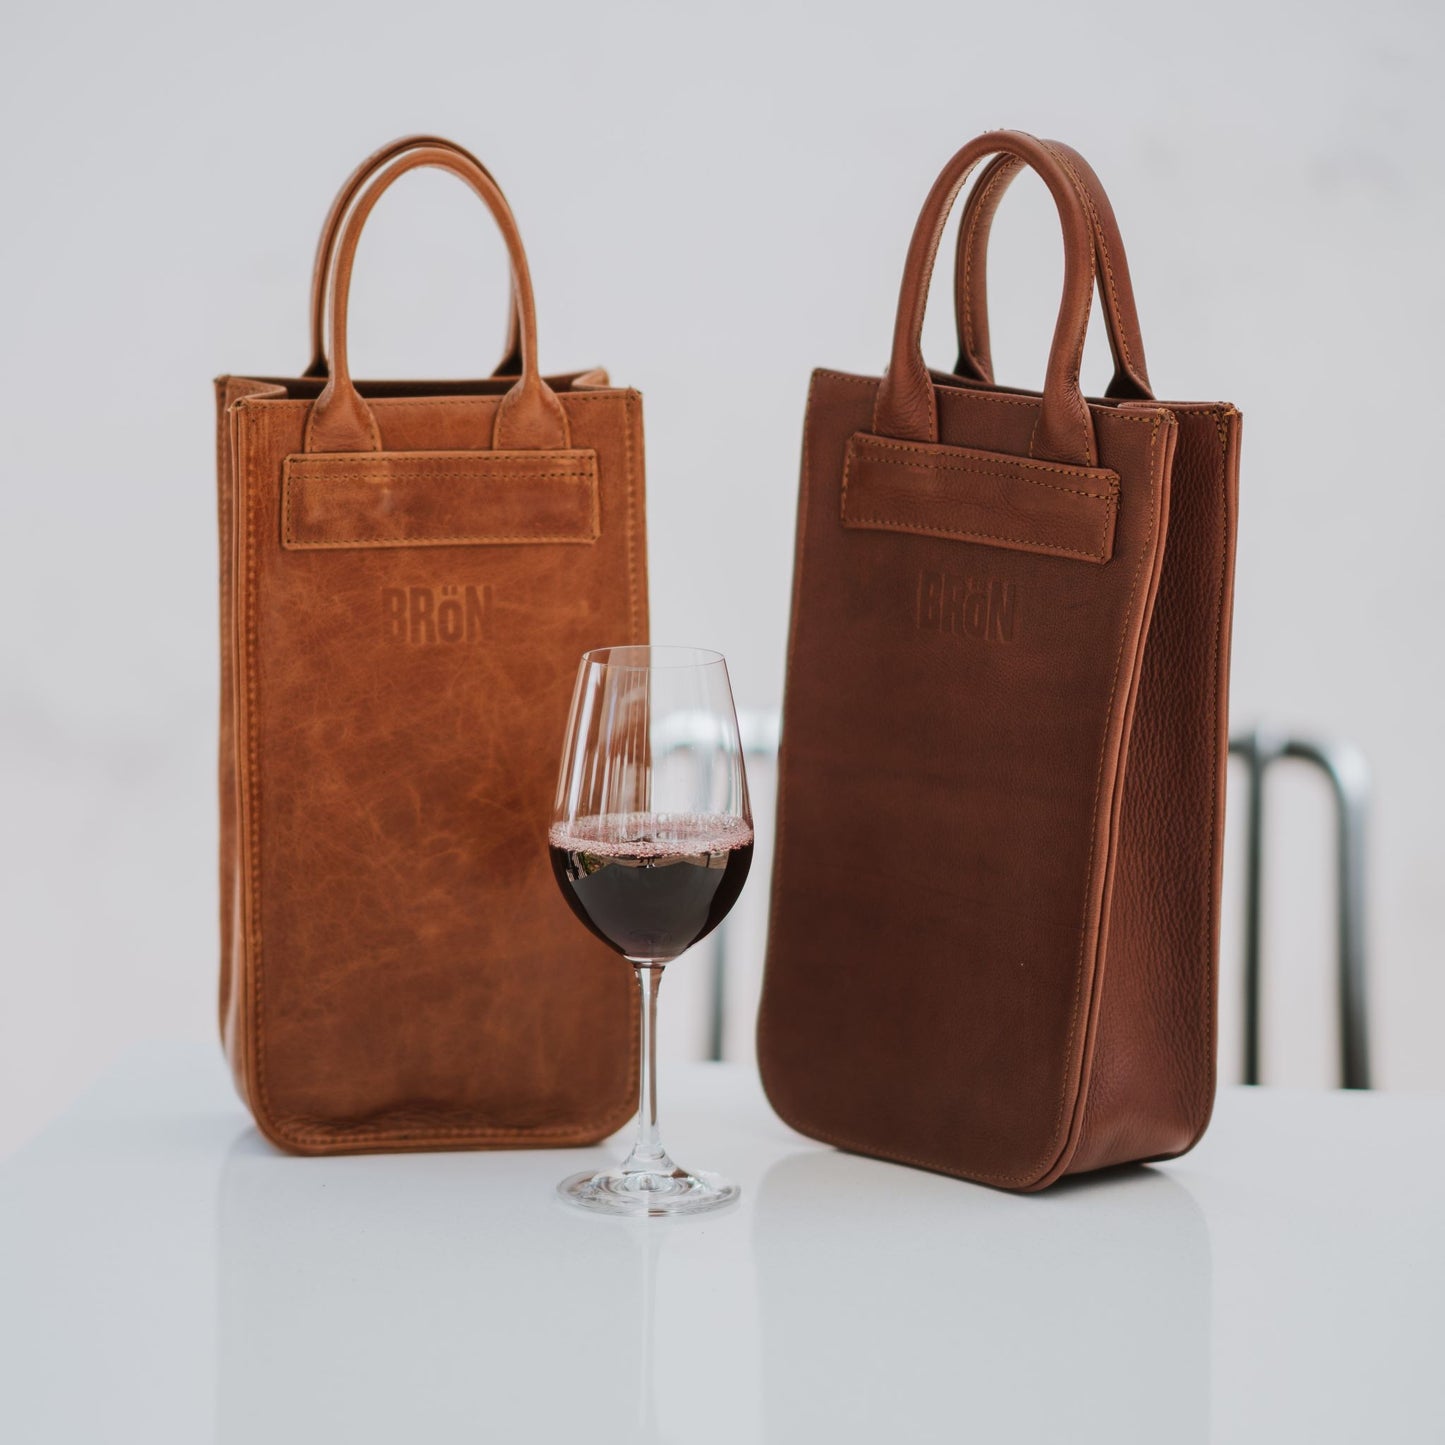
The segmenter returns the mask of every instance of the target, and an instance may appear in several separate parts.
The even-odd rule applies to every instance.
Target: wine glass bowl
[[[726,663],[720,654],[697,648],[626,646],[585,653],[579,666],[548,843],[554,875],[578,920],[633,966],[639,989],[641,1059],[638,1139],[627,1159],[614,1168],[571,1176],[557,1187],[566,1201],[603,1213],[653,1216],[698,1212],[730,1203],[739,1196],[736,1184],[676,1166],[661,1144],[657,1126],[655,1051],[656,1000],[663,969],[722,922],[739,895],[750,867],[754,841],[743,758]]]

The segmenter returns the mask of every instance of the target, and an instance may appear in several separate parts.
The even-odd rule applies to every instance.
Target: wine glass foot
[[[700,1213],[725,1207],[739,1200],[741,1187],[714,1174],[675,1169],[670,1172],[625,1170],[614,1167],[594,1173],[584,1172],[565,1178],[557,1187],[558,1196],[565,1202],[596,1213],[635,1217],[662,1217]]]

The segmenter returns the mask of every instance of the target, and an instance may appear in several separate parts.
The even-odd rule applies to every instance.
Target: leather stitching
[[[611,1114],[561,1125],[502,1127],[450,1127],[422,1128],[368,1124],[297,1128],[283,1121],[271,1106],[265,1066],[264,1033],[261,1022],[264,1009],[264,956],[261,921],[259,726],[256,585],[256,529],[257,493],[251,463],[251,428],[242,426],[246,434],[238,480],[246,493],[246,659],[247,707],[245,732],[250,768],[248,784],[252,813],[245,821],[245,848],[251,929],[244,972],[251,982],[250,1036],[257,1093],[258,1119],[266,1132],[289,1145],[335,1144],[359,1140],[403,1144],[428,1142],[485,1143],[544,1138],[575,1140],[612,1122]],[[634,1029],[633,1059],[637,1044]]]
[[[1093,286],[1091,281],[1085,301],[1086,311],[1085,320],[1071,366],[1072,384],[1070,388],[1071,398],[1077,405],[1077,412],[1082,415],[1087,446],[1086,459],[1091,467],[1097,458],[1097,447],[1094,433],[1092,412],[1083,394],[1079,380],[1087,334],[1088,308],[1092,300]],[[1028,453],[1032,458],[1039,427],[1043,421],[1042,405],[1030,438]],[[1092,226],[1088,237],[1090,253],[1089,268],[1091,278],[1094,271],[1095,241]],[[1038,141],[1049,154],[1054,154],[1045,142]],[[1066,236],[1066,255],[1065,264],[1067,276],[1068,257]]]
[[[439,406],[467,406],[490,409],[499,408],[507,393],[450,397],[372,397],[367,406],[379,406],[384,410],[424,407],[430,409]],[[560,394],[567,397],[569,402],[614,401],[620,396],[627,396],[627,389],[609,388],[595,391],[566,391]],[[312,405],[306,398],[274,398],[275,403],[283,405]],[[569,446],[558,449],[537,449],[541,452],[574,449]]]
[[[504,397],[504,393],[448,397],[362,397],[369,408],[378,408],[383,411],[448,406],[462,406],[495,411]],[[564,391],[558,395],[567,397],[567,404],[590,402],[613,402],[629,393],[626,388],[607,388],[587,391]],[[307,411],[314,406],[316,398],[277,396],[258,396],[250,400],[278,410]],[[345,453],[318,453],[307,453],[312,456],[349,455],[362,459],[368,456],[367,452]],[[578,449],[569,447],[537,449],[538,455]]]
[[[325,541],[297,540],[288,535],[285,540],[288,550],[299,551],[338,549],[423,547],[444,545],[499,544],[592,545],[599,537],[594,530],[591,535],[454,535],[432,537],[360,538],[333,539]]]
[[[1114,321],[1113,331],[1126,366],[1132,373],[1136,363],[1130,351],[1127,333],[1122,325],[1122,310],[1112,261],[1091,191],[1066,153],[1046,141],[1039,142],[1068,172],[1090,217],[1096,245],[1102,262],[1108,292],[1106,301]],[[1001,170],[980,197],[977,211],[970,212],[965,219],[970,222],[964,243],[963,304],[958,307],[958,317],[963,329],[965,342],[970,357],[977,361],[974,349],[971,273],[972,255],[977,233],[989,195],[997,184],[1015,176],[1024,163],[1018,162],[1011,167]]]
[[[636,392],[629,391],[625,394],[624,409],[624,452],[626,472],[628,507],[627,550],[629,589],[629,614],[634,635],[641,635],[642,627],[639,615],[637,590],[635,477],[632,442],[632,434],[634,422],[633,409]]]
[[[1233,407],[1223,403],[1212,412],[1220,442],[1220,565],[1210,667],[1211,683],[1212,755],[1216,761],[1210,805],[1210,865],[1205,880],[1205,934],[1200,947],[1206,963],[1204,975],[1207,1058],[1212,1066],[1202,1072],[1196,1117],[1203,1121],[1182,1153],[1193,1147],[1201,1136],[1212,1107],[1217,1046],[1217,1013],[1216,996],[1218,903],[1215,891],[1220,872],[1220,841],[1218,825],[1222,786],[1220,703],[1220,664],[1230,555],[1229,462],[1228,418],[1235,414]]]
[[[1044,471],[1067,476],[1086,478],[1097,477],[1103,472],[1111,487],[1107,493],[1100,493],[1064,487],[1024,475],[1020,476],[1005,470],[992,470],[965,460],[949,461],[934,448],[920,444],[909,444],[855,433],[858,449],[890,450],[916,453],[930,458],[937,469],[1001,477],[1076,495],[1102,500],[1118,495],[1118,473],[1097,468],[1077,468],[1055,465],[1034,460],[999,456],[997,461],[1028,470]]]
[[[229,518],[233,469],[226,445],[226,433],[230,423],[231,379],[215,382],[217,406],[218,515],[218,568],[220,588],[218,607],[220,654],[219,686],[223,709],[233,708],[231,663],[227,621],[227,602],[230,584],[229,555],[231,539]],[[225,908],[228,874],[235,866],[234,856],[227,858],[223,854],[220,869],[220,1010],[220,1025],[224,1041],[226,1013],[232,990],[231,952],[234,942],[229,936],[231,921]],[[228,800],[222,796],[219,800],[221,830],[225,828]],[[223,756],[218,760],[221,779],[225,777],[228,764],[234,763]],[[222,715],[219,729],[224,730],[226,718]]]
[[[1155,501],[1154,464],[1159,431],[1164,417],[1162,412],[1154,416],[1149,441],[1147,484],[1151,503],[1149,528],[1132,579],[1114,665],[1096,774],[1089,856],[1085,874],[1086,886],[1069,1035],[1065,1048],[1065,1076],[1050,1148],[1030,1173],[1047,1163],[1049,1155],[1057,1150],[1068,1090],[1069,1061],[1078,1024],[1091,896],[1094,891],[1099,813],[1104,766],[1109,750],[1114,705],[1125,647],[1133,624],[1134,605],[1145,563],[1152,551],[1158,523],[1158,506]],[[1136,657],[1145,639],[1141,636],[1136,647]]]
[[[920,287],[925,308],[938,249],[947,226],[949,216],[960,195],[984,157],[980,156],[967,167],[952,186],[941,207],[926,250],[920,278]],[[925,365],[922,371],[929,421],[929,435],[935,438],[939,436],[935,388]],[[921,363],[921,328],[923,317],[919,314],[919,329],[915,332],[909,370],[912,371],[912,356],[918,356]],[[875,430],[878,407],[875,399]]]
[[[769,905],[770,917],[777,917],[788,813],[786,806],[789,749],[788,711],[786,689],[792,685],[788,680],[796,676],[796,654],[806,545],[810,472],[810,440],[812,425],[814,393],[820,376],[876,386],[865,379],[817,369],[811,376],[805,406],[805,420],[800,478],[795,560],[785,672],[785,692],[778,754],[775,811],[774,864],[772,871]],[[763,1039],[771,1030],[769,978],[774,974],[770,923],[757,1025],[759,1055],[764,1054]],[[829,1139],[814,1126],[803,1131],[827,1142],[843,1142]],[[764,1078],[764,1089],[780,1116],[788,1120],[788,1116],[773,1100]]]
[[[1021,160],[1014,166],[1005,165],[998,169],[978,199],[977,210],[971,210],[966,201],[963,223],[966,227],[964,254],[963,280],[965,297],[971,299],[970,279],[974,245],[978,229],[972,222],[984,213],[990,196],[1007,177],[1011,178],[1022,164]],[[972,321],[972,306],[966,303],[959,312],[965,335],[965,345],[979,375],[991,379],[991,362],[986,370],[975,352]]]
[[[1109,292],[1109,304],[1116,323],[1114,329],[1125,362],[1132,369],[1134,363],[1129,351],[1127,336],[1119,320],[1121,315],[1115,278],[1103,231],[1091,192],[1066,154],[1044,141],[1042,143],[1070,175],[1089,214],[1093,229],[1094,241],[1102,259]]]
[[[637,553],[637,528],[639,509],[637,502],[637,475],[633,445],[633,426],[641,423],[634,413],[641,394],[631,388],[623,392],[624,408],[624,456],[627,516],[626,528],[629,601],[629,622],[632,638],[640,642],[648,641],[650,628],[639,604]],[[641,1041],[638,1027],[628,1027],[629,1047],[629,1087],[631,1096],[637,1096],[641,1066]],[[628,1014],[633,1010],[629,983]],[[645,505],[642,509],[645,526]]]
[[[260,900],[259,827],[260,812],[259,735],[256,652],[257,646],[255,535],[255,488],[252,484],[252,427],[245,425],[244,413],[240,419],[244,440],[237,480],[245,495],[246,515],[246,744],[249,767],[246,790],[250,801],[250,816],[244,819],[247,866],[247,899],[251,937],[243,940],[252,966],[245,971],[251,981],[250,1006],[251,1061],[256,1077],[258,1101],[270,1118],[270,1109],[260,1025],[264,996]]]
[[[1043,551],[1102,563],[1110,560],[1107,551],[1091,552],[1071,547],[1044,537],[1019,538],[984,532],[932,527],[914,523],[906,519],[856,516],[851,517],[844,515],[843,525],[852,528],[870,528],[956,540],[970,540],[1013,545],[1030,550]]]
[[[322,541],[298,539],[295,534],[292,510],[295,477],[288,464],[283,478],[283,545],[289,550],[351,549],[365,547],[392,548],[457,544],[521,544],[525,543],[589,545],[600,537],[599,500],[595,466],[567,472],[535,473],[518,478],[527,482],[557,479],[590,483],[590,535],[574,534],[541,535],[527,534],[491,534],[403,537],[332,538]],[[352,473],[326,474],[309,479],[318,485],[356,481],[369,483],[393,480],[478,480],[476,472],[442,472],[386,467],[376,474]]]
[[[425,469],[409,470],[387,467],[383,462],[378,470],[370,472],[325,473],[309,479],[319,484],[353,481],[371,483],[408,480],[497,480],[479,477],[477,471],[442,472]],[[595,475],[591,467],[565,471],[522,473],[514,479],[527,482],[559,479],[577,481],[588,481]],[[478,457],[487,457],[489,453],[479,452]]]
[[[1221,754],[1220,699],[1220,663],[1230,550],[1230,533],[1228,452],[1229,448],[1227,418],[1233,409],[1223,405],[1214,414],[1220,442],[1220,465],[1221,555],[1217,603],[1211,658],[1211,708],[1213,755],[1217,760]],[[1220,869],[1218,818],[1223,781],[1219,774],[1220,763],[1216,762],[1215,784],[1211,791],[1210,838],[1210,865],[1205,915],[1207,931],[1217,928],[1217,903],[1213,896],[1216,878]],[[1208,1057],[1211,1062],[1216,1058],[1217,1009],[1214,1005],[1217,952],[1213,939],[1207,934],[1203,945],[1207,962],[1205,1019],[1208,1035]],[[1201,1087],[1200,1117],[1205,1117],[1212,1099],[1213,1071],[1211,1067],[1208,1082]]]
[[[1109,723],[1140,576],[1157,528],[1157,506],[1151,509],[1150,529],[1133,577],[1125,609],[1121,639],[1116,658],[1100,753],[1092,815],[1090,858],[1086,872],[1085,909],[1080,928],[1080,941],[1070,1028],[1064,1054],[1064,1076],[1058,1110],[1049,1146],[1037,1164],[1024,1174],[1006,1175],[961,1170],[952,1162],[889,1151],[885,1157],[903,1163],[985,1183],[1004,1185],[1030,1184],[1042,1177],[1050,1156],[1059,1156],[1059,1132],[1069,1088],[1069,1059],[1077,1026],[1082,979],[1084,946],[1087,936],[1089,894],[1093,892],[1093,862],[1098,823],[1098,807],[1104,762],[1107,756],[1110,731]],[[785,834],[785,753],[780,750],[777,835],[775,841],[774,902],[776,898]],[[864,1154],[878,1154],[877,1146],[809,1123],[805,1132],[823,1142]],[[1112,411],[1107,413],[1119,421],[1147,421],[1151,423],[1147,489],[1151,500],[1155,494],[1153,473],[1158,433],[1164,414],[1133,416]],[[788,661],[789,674],[793,671],[797,626],[797,597],[800,590],[803,532],[800,527],[798,564]],[[765,1007],[760,1011],[759,1030],[765,1033],[770,1027],[770,1016]],[[803,485],[807,487],[807,430],[805,426]],[[847,380],[856,380],[840,373],[826,373]],[[808,406],[811,412],[811,387]]]
[[[1065,487],[1039,479],[1006,471],[943,461],[928,447],[861,438],[856,449],[850,445],[845,455],[840,502],[841,519],[845,527],[868,527],[957,540],[972,540],[1007,544],[1034,550],[1042,549],[1085,560],[1107,562],[1110,555],[1101,536],[1099,551],[1089,551],[1041,536],[1025,538],[973,530],[937,527],[914,523],[908,519],[877,516],[850,516],[848,512],[848,489],[855,450],[860,452],[869,447],[922,454],[932,460],[936,468],[969,476],[994,477],[1106,503],[1109,523],[1113,521],[1117,506],[1117,474],[1112,474],[1114,485],[1111,493],[1098,493]],[[1047,471],[1071,474],[1077,470],[1028,461],[1019,465]]]

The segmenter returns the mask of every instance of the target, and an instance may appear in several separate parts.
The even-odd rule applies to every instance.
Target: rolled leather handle
[[[1079,369],[1094,287],[1094,234],[1069,173],[1043,142],[1021,130],[992,130],[970,141],[949,161],[923,203],[907,252],[893,337],[893,351],[873,408],[873,432],[907,441],[937,442],[938,410],[933,399],[933,381],[923,360],[923,312],[928,304],[928,285],[951,208],[978,162],[994,155],[1014,155],[1040,173],[1053,197],[1064,232],[1064,289],[1043,382],[1043,397],[1028,451],[1033,456],[1091,468],[1095,461],[1094,424],[1079,385]]]
[[[877,435],[933,443],[939,440],[933,384],[921,351],[922,325],[934,262],[950,209],[977,163],[994,154],[1010,155],[1031,166],[1047,184],[1058,208],[1065,244],[1063,294],[1048,361],[1039,415],[1029,453],[1044,459],[1091,466],[1097,461],[1093,422],[1079,386],[1079,372],[1093,290],[1094,231],[1073,179],[1057,154],[1035,137],[1019,131],[993,131],[970,141],[949,161],[927,197],[914,230],[904,268],[890,362],[876,397],[873,428]]]
[[[1105,395],[1120,400],[1153,400],[1125,248],[1112,206],[1095,171],[1075,149],[1059,141],[1044,140],[1072,176],[1093,225],[1097,286],[1102,300],[1115,371]],[[988,164],[967,196],[959,228],[955,262],[955,300],[959,345],[957,375],[987,384],[993,383],[986,281],[986,259],[991,227],[1004,193],[1024,166],[1016,156],[1000,155]]]
[[[474,154],[454,142],[441,137],[419,134],[400,138],[380,148],[355,168],[337,193],[323,224],[313,267],[310,302],[310,332],[311,360],[302,376],[322,378],[329,374],[325,345],[325,320],[328,285],[336,243],[348,209],[365,184],[392,159],[411,150],[426,148],[450,150],[470,161],[480,169],[487,170]],[[515,375],[520,371],[520,332],[515,293],[510,296],[509,321],[505,353],[492,374],[496,376]]]
[[[499,187],[483,166],[454,149],[422,146],[399,155],[369,182],[345,215],[330,278],[329,332],[330,378],[312,407],[307,425],[305,447],[308,452],[355,452],[381,449],[380,433],[370,410],[352,383],[347,350],[349,292],[357,244],[364,224],[378,200],[400,176],[423,165],[443,169],[463,179],[491,210],[508,250],[519,324],[520,374],[497,408],[490,443],[493,449],[560,449],[570,445],[567,418],[558,397],[541,378],[537,357],[535,306],[529,270],[516,222]]]

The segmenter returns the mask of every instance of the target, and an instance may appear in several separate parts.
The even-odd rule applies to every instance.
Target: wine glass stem
[[[649,965],[633,964],[639,990],[640,1042],[639,1115],[637,1139],[623,1169],[629,1172],[637,1170],[670,1172],[674,1167],[661,1143],[657,1114],[656,1057],[656,1022],[657,1000],[663,969],[661,964]]]

